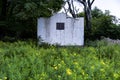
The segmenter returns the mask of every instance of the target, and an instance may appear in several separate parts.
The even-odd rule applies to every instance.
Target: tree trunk
[[[91,31],[91,21],[92,17],[91,12],[91,7],[95,0],[90,1],[92,0],[78,0],[79,2],[83,4],[84,8],[85,16],[86,23],[85,21],[86,25],[86,29],[90,31],[89,32]]]
[[[91,20],[92,18],[91,13],[91,9],[88,7],[84,7],[85,11],[84,9],[85,13],[85,19],[86,23],[85,21],[86,25],[86,29],[89,31],[91,31]]]

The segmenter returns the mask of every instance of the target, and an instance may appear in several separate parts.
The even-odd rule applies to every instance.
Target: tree
[[[12,13],[17,17],[25,19],[32,17],[32,18],[35,17],[33,18],[42,17],[47,17],[52,15],[52,13],[54,13],[58,11],[60,9],[63,2],[63,0],[13,0],[13,4],[12,4],[13,6],[14,4],[13,11]]]
[[[91,31],[91,24],[92,16],[91,12],[92,4],[93,4],[95,0],[65,0],[65,3],[69,4],[68,5],[68,9],[69,10],[65,9],[65,6],[64,8],[65,12],[68,12],[69,11],[73,18],[76,18],[77,16],[77,14],[75,14],[79,11],[76,9],[76,6],[74,4],[75,1],[82,4],[84,7],[85,19],[86,25],[86,29],[90,31]]]
[[[76,9],[75,3],[74,5],[75,0],[65,0],[64,3],[63,8],[66,14],[69,13],[71,14],[73,18],[77,18],[77,14],[79,10],[80,9]],[[68,7],[67,8],[65,7],[67,4]]]
[[[90,37],[92,40],[96,39],[100,39],[102,36],[107,37],[114,39],[120,39],[120,34],[119,36],[120,32],[120,26],[115,23],[116,21],[116,20],[115,16],[111,15],[110,16],[110,11],[109,10],[105,10],[105,13],[104,13],[99,9],[96,7],[92,10],[92,33],[91,31],[92,36]]]
[[[63,3],[63,0],[0,0],[0,19],[2,15],[3,17],[4,15],[4,20],[2,18],[0,21],[0,37],[4,35],[5,36],[9,36],[9,35],[13,37],[21,38],[21,36],[28,37],[28,35],[33,38],[36,34],[37,18],[40,17],[48,17],[52,15],[54,13],[60,10]],[[3,25],[3,24],[4,21],[4,24],[7,24],[5,25]]]
[[[103,16],[104,15],[102,11],[96,7],[94,7],[92,11],[92,19],[95,18],[99,18]]]
[[[91,21],[92,17],[91,12],[92,4],[93,4],[95,0],[76,0],[79,2],[83,4],[84,8],[85,15],[86,25],[86,29],[90,31],[91,31]]]

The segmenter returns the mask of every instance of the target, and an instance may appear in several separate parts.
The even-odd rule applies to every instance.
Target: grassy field
[[[89,46],[79,47],[60,47],[44,45],[42,46],[36,46],[34,43],[30,42],[19,41],[12,43],[6,42],[2,42],[1,40],[0,45],[0,80],[120,80],[120,45],[114,44],[107,44],[106,42],[102,41],[90,42],[92,43],[86,44]]]

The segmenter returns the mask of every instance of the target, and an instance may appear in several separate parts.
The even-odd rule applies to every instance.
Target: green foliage
[[[92,21],[92,29],[91,38],[94,39],[99,39],[102,37],[100,36],[108,37],[114,39],[120,39],[120,36],[117,34],[120,34],[120,26],[118,26],[118,25],[114,23],[116,19],[115,20],[115,16],[110,15],[110,13],[107,9],[104,14],[100,9],[99,10],[96,6],[92,11],[92,18],[93,16]]]
[[[37,18],[41,16],[42,17],[48,17],[52,15],[52,11],[55,12],[59,10],[60,9],[63,2],[62,0],[19,0],[15,1],[12,1],[16,4],[12,4],[14,7],[12,13],[17,17],[23,20],[25,20],[32,17],[33,18]]]
[[[111,46],[107,44],[105,45],[103,41],[98,41],[94,43],[95,45],[91,46],[79,47],[59,47],[51,46],[48,48],[34,46],[36,45],[31,42],[23,42],[19,41],[17,42],[12,43],[6,42],[0,42],[0,79],[5,80],[119,80],[120,78],[120,53],[119,55],[120,50],[120,48],[119,50],[120,45],[111,45]]]
[[[57,12],[60,8],[61,10],[62,3],[63,5],[63,0],[11,0],[6,3],[7,5],[6,9],[7,9],[6,11],[6,15],[4,20],[1,20],[1,17],[4,15],[0,14],[0,40],[1,39],[5,37],[3,36],[6,36],[18,38],[23,38],[21,39],[26,38],[24,39],[29,38],[36,38],[37,28],[36,30],[37,26],[37,18],[42,17],[48,17],[52,15],[52,14]],[[1,14],[1,8],[4,8],[1,4],[0,2],[0,12]]]

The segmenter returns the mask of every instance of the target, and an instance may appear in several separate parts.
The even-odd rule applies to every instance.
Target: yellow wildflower
[[[47,76],[45,75],[47,74],[43,72],[41,75],[43,77]]]
[[[58,68],[59,67],[55,66],[54,69],[57,70]]]
[[[82,75],[85,75],[84,70],[82,70]]]
[[[71,75],[72,73],[72,72],[69,68],[67,69],[66,70],[67,75]]]
[[[64,64],[64,61],[62,59],[61,63]]]
[[[115,73],[112,75],[117,79],[119,76],[119,74]]]
[[[58,74],[58,78],[61,78],[60,74],[59,76]]]
[[[101,64],[104,65],[105,65],[104,61],[102,59]]]
[[[96,68],[93,66],[91,66],[91,69],[94,70]]]
[[[7,80],[7,77],[4,77],[5,80]]]
[[[73,64],[78,65],[78,62],[74,62]]]
[[[72,54],[75,56],[78,54],[74,53]]]

